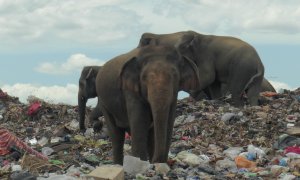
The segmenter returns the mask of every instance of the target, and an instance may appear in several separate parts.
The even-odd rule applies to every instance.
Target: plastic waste
[[[296,176],[292,174],[280,174],[278,179],[281,180],[295,180],[296,178]]]
[[[48,143],[48,138],[44,137],[43,136],[40,140],[39,139],[37,143],[41,146],[43,147],[44,146]]]
[[[49,174],[49,177],[43,178],[45,177],[38,177],[38,179],[36,180],[78,180],[78,178],[67,175],[61,175],[53,174]]]
[[[0,99],[4,99],[8,97],[8,95],[5,91],[4,93],[0,88]]]
[[[32,116],[36,114],[39,110],[41,107],[42,106],[40,102],[33,102],[35,103],[31,104],[27,112],[28,115]]]
[[[300,138],[299,138],[295,136],[291,136],[287,134],[284,134],[280,136],[278,141],[274,143],[273,148],[276,149],[285,149],[286,147],[293,146],[300,146]]]
[[[283,158],[279,160],[279,165],[282,166],[288,166],[288,158]]]
[[[48,147],[43,147],[42,149],[42,153],[47,156],[51,155],[54,151],[52,148]]]
[[[13,165],[11,166],[12,172],[21,171],[22,171],[22,167],[19,165]]]
[[[272,97],[278,95],[276,94],[278,93],[274,92],[267,91],[260,94],[266,97]]]
[[[231,119],[237,115],[233,113],[226,113],[222,115],[221,120],[225,122],[229,121]]]
[[[281,173],[285,173],[289,171],[289,167],[285,167],[277,165],[275,165],[271,166],[271,170],[270,168],[272,174],[276,176],[280,175]]]
[[[143,161],[136,157],[125,155],[124,158],[123,165],[124,171],[130,174],[136,175],[136,174],[145,172],[146,170],[150,168],[150,163],[147,161]]]
[[[250,168],[254,168],[256,167],[256,163],[252,161],[250,161],[244,157],[240,156],[237,156],[235,159],[236,166],[239,168],[245,168],[249,169]]]
[[[58,137],[52,137],[50,141],[52,143],[57,143],[64,140],[62,139],[64,138]]]
[[[84,134],[85,137],[90,137],[94,135],[94,129],[92,128],[87,128]]]
[[[248,160],[253,161],[257,158],[257,155],[254,153],[249,153],[251,152],[247,153],[247,155],[246,156]]]
[[[223,153],[224,155],[232,160],[234,160],[243,150],[243,148],[241,147],[231,147],[223,151]]]
[[[80,135],[76,135],[75,134],[74,139],[80,142],[81,143],[83,143],[86,139],[84,136]]]
[[[253,154],[257,156],[255,157],[258,157],[260,160],[262,158],[267,154],[263,151],[265,150],[259,149],[261,148],[255,147],[256,146],[250,144],[249,146],[248,144],[247,152],[248,150],[249,154]]]
[[[295,146],[291,146],[286,148],[285,147],[284,153],[293,153],[300,154],[300,147]]]
[[[191,166],[196,166],[202,163],[207,163],[209,162],[209,158],[205,156],[201,156],[201,159],[200,156],[194,154],[187,151],[180,151],[182,152],[178,153],[176,157],[181,161],[185,162],[186,163]]]
[[[227,158],[226,159],[217,161],[215,167],[216,170],[218,171],[222,171],[237,172],[237,170],[238,170],[236,165],[235,162]]]
[[[156,163],[155,165],[154,163],[156,173],[162,174],[166,174],[170,171],[170,167],[165,163]]]
[[[75,131],[75,130],[79,129],[79,122],[75,119],[73,119],[70,123],[69,125],[70,129]]]
[[[290,159],[300,159],[300,154],[295,153],[291,152],[289,153],[287,153],[284,155]]]
[[[29,143],[32,145],[36,145],[37,143],[37,139],[35,138],[31,139],[30,138]]]

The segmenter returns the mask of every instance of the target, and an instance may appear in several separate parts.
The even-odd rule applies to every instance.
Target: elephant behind
[[[190,91],[189,93],[191,98],[192,97],[194,100],[198,101],[203,99],[207,99],[212,100],[212,96],[207,92],[201,90],[199,91]],[[261,85],[261,91],[259,92],[263,92],[267,91],[272,92],[276,92],[276,90],[274,88],[268,80],[264,78]],[[222,84],[221,87],[222,96],[224,97],[225,96],[228,94],[228,90],[226,85],[224,84]]]
[[[247,43],[239,39],[233,37],[206,35],[201,34],[191,31],[185,31],[169,34],[160,34],[144,33],[141,37],[138,47],[141,47],[151,45],[162,45],[175,46],[185,58],[189,58],[197,64],[200,77],[200,85],[197,90],[203,90],[211,95],[213,100],[222,96],[221,87],[222,84],[226,84],[229,91],[232,95],[233,102],[235,106],[242,106],[244,103],[242,99],[243,92],[246,92],[251,105],[257,105],[260,89],[264,74],[264,67],[255,49]]]
[[[187,59],[182,58],[178,53],[175,48],[160,46],[146,46],[148,47],[137,48],[128,53],[114,58],[106,63],[98,74],[96,80],[96,86],[99,102],[102,109],[112,142],[114,163],[123,164],[123,148],[125,132],[130,132],[132,140],[132,155],[141,158],[143,161],[148,159],[152,162],[166,162],[170,145],[175,115],[175,110],[177,99],[178,90],[187,90],[196,88],[199,84],[197,67],[194,63]]]
[[[97,97],[95,81],[96,77],[98,73],[101,68],[101,66],[85,66],[82,70],[81,75],[79,79],[78,101],[79,113],[79,120],[80,130],[83,131],[85,130],[85,120],[86,104],[88,99]],[[96,108],[93,109],[90,115],[90,122],[94,122],[94,129],[96,130],[100,130],[102,126],[101,122],[99,120],[98,122],[98,117],[102,116],[102,111],[101,113],[98,103],[96,107]]]

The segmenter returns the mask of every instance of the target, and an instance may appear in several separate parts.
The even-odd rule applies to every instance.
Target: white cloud
[[[141,17],[144,13],[143,22],[149,22],[151,31],[158,33],[168,33],[183,30],[194,30],[201,33],[208,34],[220,34],[236,36],[258,42],[271,43],[292,43],[299,43],[300,39],[300,25],[298,22],[300,18],[300,2],[295,0],[289,1],[289,3],[282,1],[276,1],[270,0],[258,1],[238,0],[240,1],[224,0],[189,0],[185,1],[179,0],[154,0],[152,4],[141,2],[131,6]],[[147,8],[144,7],[146,3]]]
[[[73,105],[77,105],[77,100],[78,86],[74,84],[68,84],[65,86],[56,86],[58,85],[50,86],[41,86],[29,84],[25,84],[17,83],[18,84],[10,85],[4,85],[0,88],[9,94],[9,95],[19,97],[19,100],[24,103],[27,103],[27,98],[32,95],[39,98],[51,103],[61,103]],[[97,97],[93,99],[94,100],[89,101],[87,105],[90,105],[95,106]]]
[[[287,84],[283,82],[281,82],[269,80],[269,81],[275,89],[277,92],[281,92],[279,91],[283,89],[291,90],[295,90],[297,88],[293,88]]]
[[[0,35],[1,43],[9,42],[18,44],[20,42],[33,42],[40,43],[49,42],[82,43],[108,45],[112,43],[118,44],[122,43],[126,44],[128,40],[137,39],[140,34],[147,31],[158,33],[167,33],[185,30],[194,30],[200,32],[212,34],[222,34],[238,36],[249,36],[257,41],[288,42],[300,43],[300,25],[298,22],[300,18],[300,3],[298,0],[282,1],[275,1],[271,0],[257,1],[241,0],[237,1],[227,0],[157,0],[150,1],[130,0],[108,0],[102,1],[96,0],[92,0],[88,2],[71,0],[59,1],[60,0],[46,1],[16,0],[14,1],[1,1],[0,8]]]
[[[16,43],[23,42],[35,42],[40,43],[52,41],[63,41],[71,43],[90,43],[105,44],[117,40],[126,38],[132,34],[137,32],[142,26],[140,25],[139,18],[134,11],[127,10],[119,7],[130,0],[106,0],[104,1],[92,0],[88,2],[84,1],[67,0],[61,1],[58,0],[48,1],[16,0],[14,1],[1,1],[0,8],[0,28],[0,38],[2,42]]]
[[[84,66],[93,65],[103,65],[104,63],[104,61],[99,60],[90,58],[83,54],[72,54],[67,61],[63,63],[59,63],[53,62],[54,63],[46,62],[45,62],[36,67],[35,70],[42,73],[51,74],[68,74],[74,71],[81,71]]]

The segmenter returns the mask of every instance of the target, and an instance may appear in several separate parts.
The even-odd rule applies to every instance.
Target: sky
[[[100,0],[81,1],[77,0],[0,0],[0,88],[10,95],[19,97],[22,102],[26,103],[27,97],[32,95],[53,103],[77,104],[78,81],[82,68],[87,65],[101,65],[114,57],[127,52],[136,47],[142,34],[148,32],[160,34],[191,30],[204,34],[224,35],[237,37],[251,44],[257,51],[265,67],[265,76],[277,90],[284,89],[294,89],[300,87],[300,0],[263,0],[257,1],[241,0],[237,1],[231,0]],[[95,99],[88,102],[91,104],[95,103]],[[180,93],[180,98],[187,95]]]

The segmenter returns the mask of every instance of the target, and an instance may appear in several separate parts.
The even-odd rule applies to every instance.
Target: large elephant
[[[114,163],[123,164],[123,147],[125,131],[131,133],[132,143],[132,155],[141,158],[143,161],[148,159],[152,162],[166,162],[171,141],[178,91],[183,90],[195,89],[198,85],[199,79],[197,68],[193,62],[180,56],[175,48],[160,46],[146,46],[148,47],[137,48],[126,54],[121,55],[107,62],[98,74],[96,80],[96,86],[98,97],[105,120],[108,127],[110,137],[112,141]]]
[[[211,100],[212,98],[212,96],[208,93],[210,92],[201,91],[203,90],[197,91],[197,90],[195,91],[193,90],[189,92],[190,96],[191,97],[195,100],[198,101],[203,99],[207,99]],[[276,92],[276,91],[269,81],[266,79],[264,77],[261,86],[261,91],[259,92],[265,92],[267,91],[272,92]],[[222,84],[221,87],[222,96],[224,97],[225,96],[228,94],[228,89],[226,85],[224,84]]]
[[[96,77],[98,73],[101,68],[101,66],[85,66],[82,70],[81,75],[79,79],[78,103],[79,111],[79,121],[80,129],[81,131],[85,131],[85,120],[86,104],[88,99],[97,97],[95,81]],[[102,113],[99,106],[98,102],[97,105],[92,111],[89,117],[91,123],[92,122],[93,122],[95,131],[96,130],[100,130],[102,126],[101,122],[99,120],[98,122],[98,117],[102,116]]]
[[[264,67],[255,49],[247,43],[239,39],[232,37],[223,36],[205,35],[197,33],[193,31],[185,31],[169,34],[160,34],[144,33],[141,37],[140,42],[138,47],[141,47],[149,45],[168,45],[177,47],[181,54],[182,55],[194,61],[198,67],[200,78],[200,85],[198,90],[204,90],[212,96],[212,99],[216,99],[222,96],[221,87],[222,84],[226,84],[229,91],[232,95],[233,104],[238,107],[244,104],[242,97],[242,95],[246,92],[250,105],[257,105],[260,89],[264,74]]]

